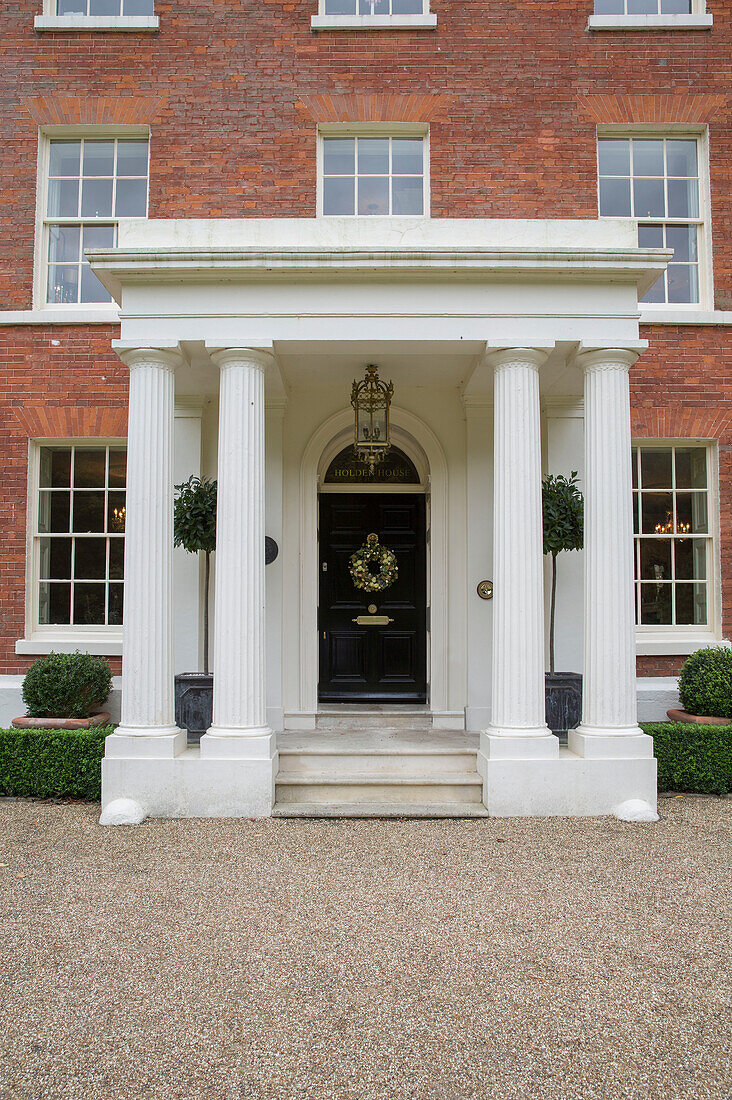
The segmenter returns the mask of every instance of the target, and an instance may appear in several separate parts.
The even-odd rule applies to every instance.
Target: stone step
[[[280,748],[278,780],[319,777],[337,782],[344,775],[359,776],[368,782],[387,779],[396,782],[423,777],[449,782],[454,778],[477,776],[476,753],[468,750],[461,752],[428,753],[422,752],[358,752],[345,748],[341,751],[333,750],[329,752],[292,750]]]
[[[336,818],[355,819],[381,818],[386,819],[418,818],[423,819],[464,819],[489,817],[488,810],[481,804],[469,802],[389,803],[368,802],[358,803],[318,803],[302,801],[304,802],[276,803],[273,810],[273,816],[283,818],[332,819]]]
[[[320,708],[315,719],[316,730],[332,730],[395,731],[403,729],[420,730],[431,730],[433,726],[432,714],[424,707],[411,708],[363,707],[345,704],[341,707],[328,707]]]
[[[282,805],[295,803],[338,804],[391,804],[482,803],[482,783],[477,773],[451,776],[447,782],[441,777],[415,775],[408,778],[341,774],[336,778],[320,774],[294,778],[283,777],[279,773],[276,779],[276,802]]]

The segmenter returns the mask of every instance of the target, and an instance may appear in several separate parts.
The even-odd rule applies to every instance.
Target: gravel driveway
[[[732,1096],[730,1006],[730,846],[732,799],[663,798],[659,824],[633,825],[612,820],[342,821],[150,821],[138,827],[99,829],[97,806],[1,801],[0,808],[3,963],[0,973],[0,1098],[76,1098],[87,1100],[362,1100],[616,1100],[729,1100]]]

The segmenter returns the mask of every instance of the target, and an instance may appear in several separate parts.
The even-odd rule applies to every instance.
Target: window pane
[[[632,496],[633,526],[634,533],[639,533],[639,497],[636,491]]]
[[[676,539],[674,543],[675,551],[675,575],[677,580],[701,580],[706,578],[706,540],[700,539]]]
[[[351,138],[344,139],[325,139],[324,144],[324,171],[326,175],[352,175],[355,171],[355,139]]]
[[[57,304],[76,303],[78,299],[78,286],[79,270],[77,266],[68,266],[48,265],[47,299],[49,303]]]
[[[392,213],[396,215],[421,215],[423,211],[423,182],[421,177],[394,177],[392,181]]]
[[[706,624],[707,620],[706,593],[706,584],[686,584],[675,585],[676,609],[676,624],[681,625],[697,625]]]
[[[661,0],[660,5],[661,14],[691,14],[692,10],[691,4],[693,0]]]
[[[697,142],[693,140],[666,140],[667,172],[669,176],[682,177],[696,177],[698,173],[697,162]]]
[[[112,179],[85,179],[82,184],[81,214],[83,217],[96,216],[110,217],[112,213]]]
[[[678,533],[690,533],[694,534],[707,533],[708,529],[707,502],[707,492],[678,492],[676,496],[676,527]]]
[[[45,579],[71,579],[71,550],[72,540],[68,538],[42,538],[40,542],[40,578]]]
[[[108,587],[108,598],[109,602],[108,615],[108,625],[121,625],[123,620],[123,584],[110,584]]]
[[[108,483],[110,487],[120,486],[124,487],[126,483],[126,450],[122,449],[110,449],[109,454],[108,479]]]
[[[83,158],[83,176],[88,177],[111,177],[114,173],[114,141],[96,141],[88,140],[84,143]],[[98,14],[113,14],[109,11],[95,13]],[[101,0],[91,0],[91,4],[99,3]],[[119,12],[119,5],[115,4],[117,12]],[[92,10],[90,14],[95,14]]]
[[[149,147],[147,141],[132,141],[120,140],[117,147],[117,176],[140,176],[147,179],[148,169],[148,151]],[[125,0],[125,14],[133,14],[144,15],[153,13],[153,6],[151,0],[135,0],[136,6],[146,9],[132,13],[127,10],[130,0]]]
[[[664,216],[665,212],[664,183],[663,179],[634,179],[633,183],[634,205],[634,216],[639,218]]]
[[[79,185],[78,180],[72,179],[49,180],[49,188],[47,213],[49,217],[78,217]]]
[[[695,218],[699,217],[698,185],[696,180],[669,179],[668,184],[668,216],[678,218]]]
[[[648,225],[640,224],[638,227],[638,242],[640,247],[651,248],[660,248],[665,247],[664,240],[664,229],[663,225]]]
[[[74,493],[73,508],[73,532],[104,532],[104,492],[96,492],[82,491]]]
[[[74,456],[74,488],[92,488],[103,487],[105,483],[106,452],[104,448],[81,448],[77,447]]]
[[[40,451],[40,487],[66,487],[70,485],[71,452],[69,448],[42,447]]]
[[[84,579],[104,579],[106,575],[106,538],[76,538],[74,556],[74,576],[75,580]]]
[[[632,15],[647,14],[657,14],[658,10],[658,0],[627,0],[627,13]]]
[[[71,587],[70,583],[50,583],[42,581],[39,586],[39,623],[43,625],[64,624],[70,624],[70,599]]]
[[[90,8],[90,14],[98,16],[116,16],[120,14],[120,0],[89,0]]]
[[[673,498],[671,493],[652,493],[642,492],[641,497],[642,521],[642,532],[648,534],[673,534]]]
[[[630,176],[630,142],[626,139],[620,139],[614,140],[602,139],[598,143],[599,174],[603,176]],[[619,10],[622,11],[622,5]]]
[[[69,491],[40,491],[39,496],[39,513],[38,528],[39,532],[69,532],[70,495]]]
[[[51,225],[49,229],[49,262],[54,263],[65,261],[79,261],[80,228],[76,226],[67,226]]]
[[[89,265],[85,263],[81,269],[81,301],[88,303],[102,303],[111,301],[111,296],[95,274]]]
[[[423,175],[423,141],[419,139],[394,139],[392,143],[392,174]]]
[[[80,141],[52,141],[50,147],[49,176],[80,176],[80,155],[81,145]]]
[[[115,225],[102,225],[88,224],[83,226],[82,250],[100,248],[113,247],[115,242]]]
[[[389,144],[388,139],[375,138],[358,139],[358,171],[360,175],[385,174],[389,173]]]
[[[601,178],[600,183],[600,216],[631,216],[630,180],[619,178]]]
[[[672,591],[673,585],[669,583],[641,583],[640,588],[641,592],[640,601],[640,620],[642,625],[666,625],[672,623]]]
[[[638,449],[634,447],[631,452],[632,485],[633,489],[637,489],[638,485]]]
[[[633,140],[633,176],[664,176],[664,145],[663,140]],[[654,11],[656,9],[654,0]]]
[[[389,215],[389,182],[388,177],[358,177],[358,213],[364,215]]]
[[[706,488],[706,448],[676,448],[675,453],[676,475],[676,487],[681,489],[696,488]]]
[[[644,294],[640,300],[643,303],[661,303],[665,302],[665,281],[664,276],[660,276],[656,283]]]
[[[692,303],[699,301],[698,286],[698,274],[696,266],[670,264],[667,270],[668,299],[669,303]]]
[[[342,15],[342,14],[349,15],[356,14],[356,0],[326,0],[325,5],[325,14]]]
[[[122,579],[124,574],[124,540],[120,538],[109,539],[109,575],[110,579]]]
[[[62,15],[77,14],[86,15],[86,0],[57,0],[56,14],[60,16]]]
[[[355,184],[354,177],[337,178],[339,177],[324,179],[324,213],[330,215],[354,215],[354,198]]]
[[[108,497],[108,528],[109,532],[122,533],[125,529],[126,507],[125,492],[109,492]]]
[[[364,15],[389,15],[389,9],[388,0],[359,0],[359,14]]]
[[[666,229],[666,245],[674,250],[674,260],[679,261],[688,260],[696,262],[697,258],[697,226],[683,226],[669,225]]]
[[[672,576],[671,569],[671,552],[672,544],[671,540],[642,539],[640,543],[640,576],[642,580],[670,580]]]
[[[423,14],[423,0],[392,0],[392,14],[396,15],[409,14]]]
[[[147,209],[147,181],[143,179],[120,179],[117,183],[115,206],[115,216],[120,217],[144,217]]]
[[[658,449],[641,449],[641,484],[644,489],[653,488],[672,488],[672,449],[664,450]]]
[[[105,584],[74,583],[74,608],[73,621],[75,625],[104,625],[105,619]]]

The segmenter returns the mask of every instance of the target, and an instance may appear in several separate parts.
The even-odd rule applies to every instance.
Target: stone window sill
[[[34,29],[41,32],[137,32],[147,33],[156,32],[159,28],[159,18],[155,16],[100,16],[67,15],[63,16],[35,16]]]
[[[363,30],[392,30],[435,29],[437,24],[437,16],[428,13],[419,15],[372,15],[358,16],[336,15],[320,15],[311,17],[311,30],[316,31]]]
[[[591,31],[635,31],[706,30],[711,29],[713,22],[712,14],[679,14],[677,15],[593,15],[589,17],[587,27]]]
[[[671,632],[660,632],[656,634],[641,632],[636,632],[636,652],[638,656],[685,656],[709,646],[721,646],[725,648],[732,648],[729,641],[715,637],[711,634],[675,635]]]
[[[72,653],[78,650],[95,655],[122,655],[122,633],[102,633],[44,633],[38,632],[29,637],[17,640],[15,644],[15,654],[44,655],[52,652],[63,653]]]
[[[119,313],[117,309],[111,306],[102,308],[91,306],[78,305],[73,306],[45,307],[41,309],[27,310],[0,310],[0,325],[102,324],[119,324]]]
[[[688,310],[673,307],[645,308],[641,307],[640,324],[707,325],[732,325],[732,311],[694,309]]]

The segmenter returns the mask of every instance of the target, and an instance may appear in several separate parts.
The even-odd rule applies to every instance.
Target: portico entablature
[[[137,345],[202,341],[209,345],[266,346],[276,342],[355,341],[363,340],[463,342],[473,340],[508,346],[516,341],[516,324],[521,323],[522,339],[536,346],[553,346],[558,340],[614,347],[638,339],[638,297],[660,276],[671,254],[667,249],[638,249],[635,223],[629,220],[545,221],[448,219],[331,219],[255,219],[195,221],[127,221],[120,224],[118,248],[88,253],[95,271],[121,306],[122,341]]]

